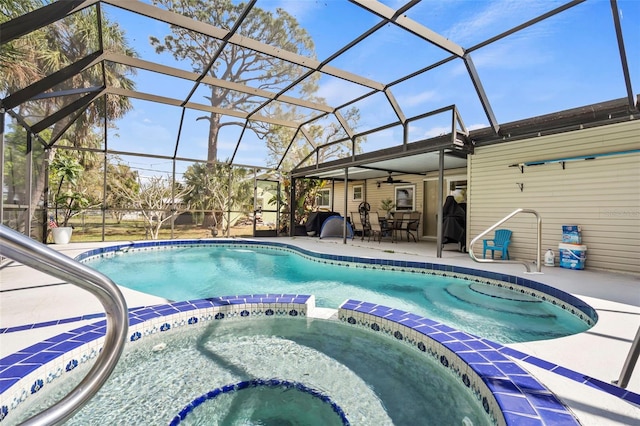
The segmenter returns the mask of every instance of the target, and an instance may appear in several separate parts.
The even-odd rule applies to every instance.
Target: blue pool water
[[[174,301],[198,299],[216,296],[266,293],[315,294],[317,306],[336,308],[349,297],[398,308],[434,319],[462,330],[503,343],[530,341],[556,338],[581,332],[590,327],[586,322],[556,305],[519,292],[476,281],[436,275],[334,265],[313,261],[293,252],[252,247],[213,246],[209,247],[179,247],[165,250],[133,251],[105,258],[94,258],[85,262],[111,278],[119,285]]]
[[[351,426],[383,426],[424,424],[489,426],[491,423],[475,395],[437,361],[410,347],[385,336],[334,321],[311,319],[262,319],[218,321],[178,332],[159,333],[127,346],[113,374],[94,398],[65,424],[72,425],[167,425],[187,404],[213,389],[251,379],[277,379],[302,383],[327,395],[345,414]],[[274,425],[337,426],[343,424],[330,407],[300,392],[283,392],[248,389],[204,402],[191,412],[179,425]],[[86,372],[89,362],[71,372],[73,379],[56,381],[56,386],[46,386],[16,413],[12,421],[19,422],[48,406],[66,394]]]

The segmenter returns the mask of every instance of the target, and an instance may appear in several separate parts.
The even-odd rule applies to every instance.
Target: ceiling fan
[[[410,182],[399,179],[394,179],[391,174],[393,172],[388,172],[389,174],[388,178],[385,180],[381,181],[377,181],[378,187],[383,183],[386,184],[408,183],[410,183]]]

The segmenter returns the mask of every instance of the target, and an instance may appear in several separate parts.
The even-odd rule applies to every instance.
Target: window
[[[449,195],[454,196],[456,202],[461,203],[466,203],[467,193],[467,180],[448,180],[449,186]]]
[[[331,208],[331,190],[329,189],[321,189],[317,191],[316,199],[317,207],[320,208]]]
[[[363,186],[361,185],[354,185],[353,188],[353,201],[359,201],[363,199]]]
[[[415,188],[412,184],[412,186],[401,186],[395,187],[395,206],[396,211],[415,211]]]

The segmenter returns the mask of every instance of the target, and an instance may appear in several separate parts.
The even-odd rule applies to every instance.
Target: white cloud
[[[498,45],[494,45],[484,49],[479,50],[471,54],[471,57],[475,66],[478,70],[495,69],[508,69],[512,70],[525,69],[529,70],[533,67],[553,61],[553,56],[543,49],[536,46],[527,45],[527,41],[523,39],[515,39],[513,40],[504,42]]]
[[[451,133],[451,127],[441,126],[435,126],[437,127],[432,127],[428,129],[420,131],[416,134],[421,134],[426,138],[431,138]]]
[[[468,44],[475,40],[483,39],[496,35],[495,27],[502,28],[504,22],[508,22],[513,23],[508,27],[512,27],[521,24],[536,15],[552,9],[561,2],[546,0],[530,0],[526,1],[518,0],[503,0],[495,2],[477,2],[473,4],[486,6],[476,14],[464,17],[461,21],[457,23],[448,30],[445,35],[451,40],[462,45]],[[551,26],[543,22],[535,25],[538,30],[549,31]]]
[[[414,107],[433,100],[439,97],[435,91],[421,91],[423,92],[418,92],[414,95],[410,96],[405,96],[398,99],[399,103],[404,107]]]
[[[477,124],[466,125],[468,131],[470,131],[485,128],[489,126],[489,124],[487,123],[481,123]]]
[[[316,95],[325,99],[329,105],[336,106],[352,99],[364,93],[363,88],[359,85],[335,78],[333,78],[324,82],[322,80],[316,94]]]

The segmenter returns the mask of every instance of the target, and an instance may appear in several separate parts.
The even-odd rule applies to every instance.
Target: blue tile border
[[[47,339],[0,359],[0,423],[5,418],[31,395],[36,393],[66,372],[71,371],[77,366],[97,357],[101,350],[106,330],[105,319],[97,322],[79,327]],[[135,308],[129,310],[129,319],[128,342],[134,342],[148,336],[184,326],[190,326],[206,321],[252,317],[285,317],[306,318],[309,307],[315,307],[315,297],[307,295],[287,294],[258,294],[260,295],[228,296],[217,297]],[[104,314],[85,316],[89,318],[104,317]],[[49,326],[57,325],[59,321],[48,322]],[[86,317],[76,317],[76,321],[82,321]]]
[[[424,317],[382,305],[356,300],[346,300],[339,309],[339,320],[350,324],[368,328],[374,332],[382,332],[399,341],[413,345],[419,350],[427,353],[454,372],[467,387],[475,386],[474,392],[485,409],[501,424],[521,424],[526,418],[527,424],[562,420],[566,424],[576,424],[564,406],[534,377],[525,372],[513,359],[537,365],[551,372],[610,394],[635,404],[640,403],[640,395],[488,340],[477,337]],[[105,321],[101,320],[57,335],[0,359],[0,421],[19,404],[61,375],[96,357],[100,351],[105,332]],[[134,342],[150,335],[213,320],[252,317],[306,317],[309,309],[315,305],[315,297],[307,295],[263,294],[259,295],[234,295],[139,307],[129,309],[130,326],[127,340]],[[47,322],[50,326],[104,317],[104,313]],[[30,324],[26,329],[35,328],[41,324]],[[20,390],[8,395],[20,385]],[[37,373],[48,369],[48,374]],[[499,420],[503,414],[505,423]],[[48,367],[57,363],[57,368]]]
[[[380,332],[412,346],[439,362],[443,367],[448,368],[457,379],[472,392],[494,424],[519,425],[538,425],[553,424],[576,425],[580,424],[567,407],[550,391],[516,363],[501,353],[485,340],[447,327],[443,329],[429,320],[398,309],[385,310],[376,305],[355,300],[348,300],[339,309],[339,321],[365,328],[374,332]],[[425,320],[429,325],[425,326]]]
[[[346,256],[315,252],[291,244],[267,241],[260,241],[245,239],[236,239],[232,240],[169,240],[138,243],[135,242],[93,249],[76,256],[74,260],[81,261],[96,257],[112,256],[133,250],[143,250],[188,247],[206,247],[210,246],[259,248],[285,251],[297,253],[310,260],[323,263],[368,268],[438,275],[471,280],[488,284],[520,291],[529,295],[554,304],[583,321],[589,326],[593,326],[598,320],[598,315],[595,309],[577,297],[546,284],[529,279],[496,272],[491,272],[473,268],[422,262],[369,258],[353,256]]]
[[[319,399],[323,402],[330,405],[331,409],[339,416],[343,426],[348,426],[351,424],[342,408],[338,405],[327,395],[318,390],[309,387],[301,383],[287,380],[271,379],[264,380],[262,379],[253,379],[234,384],[226,385],[215,389],[200,396],[192,401],[179,412],[170,422],[170,426],[178,426],[193,410],[207,401],[224,394],[235,392],[245,389],[258,387],[279,388],[287,390],[294,389],[308,394]]]
[[[0,412],[7,412],[0,417],[0,421],[24,401],[63,374],[98,356],[105,335],[105,320],[85,325],[45,340],[0,360]],[[309,309],[315,308],[315,297],[307,295],[264,294],[260,295],[225,296],[134,308],[129,310],[130,324],[127,340],[133,343],[148,336],[203,322],[250,317],[269,317],[278,318],[291,317],[306,318]],[[398,314],[398,322],[410,322],[417,329],[433,323],[439,327],[432,328],[434,333],[442,335],[448,331],[458,335],[461,341],[473,339],[469,335],[410,313],[401,314],[398,310],[367,303],[352,301],[345,305],[358,304],[359,308],[374,310],[377,306],[379,312]],[[485,407],[485,411],[494,424],[504,424],[503,416],[487,409],[495,398],[491,396],[491,389],[485,386],[482,390],[480,403]],[[395,338],[403,341],[403,336],[396,330]],[[477,382],[470,370],[469,379]],[[466,351],[475,352],[472,347],[464,347]],[[445,368],[450,364],[441,362]]]

